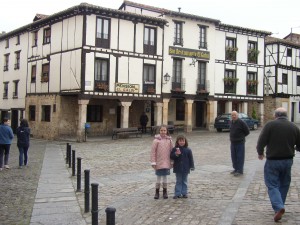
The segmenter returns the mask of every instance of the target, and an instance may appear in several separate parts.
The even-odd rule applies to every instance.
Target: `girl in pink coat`
[[[168,198],[167,189],[167,175],[170,175],[171,162],[170,155],[173,145],[172,140],[169,134],[169,132],[166,125],[161,125],[158,135],[155,135],[152,145],[151,154],[151,164],[155,171],[155,173],[157,177],[156,185],[156,189],[154,199],[158,199],[159,197],[159,190],[161,185],[161,181],[162,179],[163,193],[163,198],[166,199]]]

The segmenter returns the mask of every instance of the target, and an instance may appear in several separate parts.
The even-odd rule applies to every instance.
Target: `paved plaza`
[[[141,138],[132,137],[127,139],[111,140],[111,137],[89,138],[86,143],[80,143],[70,140],[54,142],[33,139],[31,143],[29,164],[28,168],[18,169],[17,162],[18,152],[15,139],[11,149],[10,170],[0,172],[1,189],[0,200],[0,224],[29,224],[33,225],[42,224],[91,224],[91,213],[84,213],[84,191],[76,192],[77,184],[76,176],[72,176],[72,170],[65,163],[66,143],[69,142],[76,153],[76,157],[82,157],[82,191],[84,187],[84,170],[90,169],[90,183],[99,183],[99,224],[106,224],[106,217],[105,208],[110,207],[116,208],[116,224],[123,225],[146,225],[171,224],[177,225],[200,224],[221,225],[278,224],[273,221],[274,213],[271,206],[263,178],[263,169],[264,161],[258,161],[255,147],[260,129],[251,132],[247,138],[246,149],[245,171],[243,177],[234,177],[229,173],[232,169],[231,164],[228,132],[195,131],[186,135],[193,153],[196,168],[189,176],[189,199],[172,199],[175,183],[175,176],[172,172],[169,178],[169,199],[153,199],[154,195],[156,178],[149,162],[150,156],[150,150],[153,139],[150,135],[145,135]],[[291,186],[286,203],[286,213],[279,224],[300,224],[300,153],[297,153],[293,165]],[[177,134],[172,134],[174,141]]]

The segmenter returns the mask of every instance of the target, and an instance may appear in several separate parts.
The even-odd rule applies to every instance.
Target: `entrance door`
[[[117,127],[115,128],[120,128],[121,126],[121,106],[117,106],[117,117],[116,120],[117,118],[116,124],[117,122]]]
[[[18,112],[20,111],[16,110],[12,110],[11,123],[11,127],[14,133],[16,133],[16,130],[18,126],[19,115],[18,117],[19,113]]]
[[[204,113],[205,107],[204,107],[205,102],[197,101],[196,104],[196,127],[204,127]]]

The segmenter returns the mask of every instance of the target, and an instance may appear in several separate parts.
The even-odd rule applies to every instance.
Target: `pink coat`
[[[162,137],[158,134],[159,135],[155,135],[152,145],[151,154],[151,165],[156,165],[156,169],[169,169],[172,167],[171,164],[170,154],[173,147],[173,145],[171,137],[169,136]]]

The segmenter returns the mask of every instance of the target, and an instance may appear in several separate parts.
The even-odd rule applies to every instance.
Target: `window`
[[[36,107],[35,105],[29,105],[29,120],[31,121],[35,121]]]
[[[155,93],[155,66],[153,65],[146,64],[144,65],[143,74],[143,93]]]
[[[109,19],[101,18],[97,18],[96,43],[96,47],[110,48],[110,21]]]
[[[287,48],[287,57],[292,57],[292,49],[291,48]]]
[[[149,27],[145,27],[144,32],[144,53],[146,54],[155,55],[156,53],[156,30],[153,28]]]
[[[236,77],[236,72],[233,70],[227,70],[225,71],[224,84],[224,93],[236,93],[236,82],[239,80]]]
[[[298,74],[297,79],[297,86],[300,86],[300,76]]]
[[[6,39],[5,42],[5,48],[9,48],[9,39]]]
[[[95,89],[96,89],[104,91],[108,91],[108,61],[109,60],[105,59],[96,58],[95,63]]]
[[[283,73],[282,76],[282,84],[283,84],[287,85],[288,83],[288,78],[287,74]]]
[[[32,65],[31,70],[31,83],[35,83],[36,81],[36,65]]]
[[[103,120],[103,106],[101,105],[87,105],[87,122],[102,122]]]
[[[3,99],[7,99],[8,97],[8,83],[10,82],[4,82],[3,85],[4,83],[3,95]]]
[[[181,22],[175,21],[174,24],[175,22],[174,27],[175,25],[174,30],[174,45],[179,45],[183,46],[183,37],[182,32],[183,28],[181,27],[183,27],[183,23]]]
[[[51,105],[42,105],[42,116],[41,121],[50,122],[51,112]]]
[[[4,71],[8,71],[9,65],[9,54],[5,54],[4,57]]]
[[[247,94],[253,95],[257,95],[257,83],[258,85],[257,77],[257,73],[252,72],[248,72],[247,77]]]
[[[252,63],[257,64],[257,60],[259,52],[259,50],[257,48],[257,43],[255,42],[248,42],[248,63]]]
[[[44,28],[44,33],[43,44],[49,44],[51,40],[51,28],[46,28],[45,30]]]
[[[198,64],[198,91],[205,90],[207,90],[206,83],[205,84],[206,80],[206,64],[208,63],[199,61]]]
[[[16,45],[19,45],[20,43],[20,35],[17,35],[16,38]]]
[[[20,51],[16,51],[18,52],[15,52],[15,62],[14,69],[16,70],[20,69]]]
[[[204,26],[199,26],[200,30],[200,35],[199,48],[202,48],[207,49],[207,28]]]
[[[174,90],[183,88],[181,87],[182,71],[182,59],[173,59],[173,72],[172,89]]]
[[[176,120],[179,121],[184,121],[185,119],[185,104],[183,99],[176,99]]]
[[[42,67],[42,69],[41,82],[48,82],[49,80],[49,63],[45,64],[43,64]]]
[[[226,47],[225,60],[236,61],[236,53],[238,50],[238,48],[236,46],[236,39],[232,38],[226,38]]]
[[[18,86],[19,80],[15,80],[13,81],[14,83],[14,87],[13,98],[18,98]]]
[[[33,33],[32,31],[32,47],[33,47],[37,46],[38,38],[38,31],[34,31]]]

